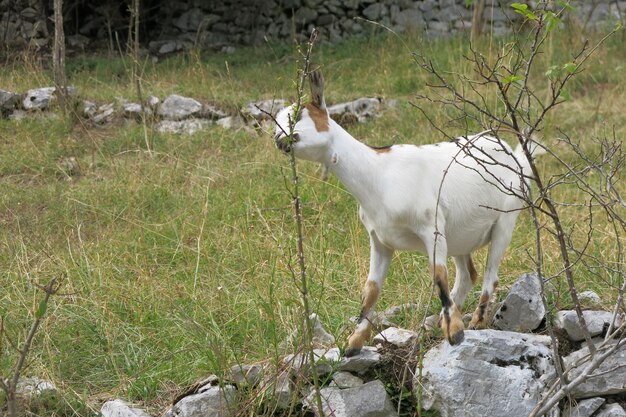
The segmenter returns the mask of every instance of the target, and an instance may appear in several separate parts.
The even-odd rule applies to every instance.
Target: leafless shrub
[[[626,231],[625,204],[618,185],[626,159],[622,142],[613,131],[599,137],[574,139],[563,131],[559,131],[560,139],[537,142],[533,140],[544,127],[548,115],[560,104],[568,99],[566,86],[579,74],[605,40],[622,28],[618,27],[594,45],[586,40],[577,51],[573,51],[569,61],[541,70],[537,60],[545,51],[547,42],[557,29],[569,6],[561,2],[542,1],[534,11],[524,4],[514,3],[515,11],[524,17],[524,23],[512,42],[505,44],[493,55],[480,53],[473,43],[464,59],[471,69],[469,74],[454,71],[444,72],[425,56],[414,54],[415,59],[420,68],[428,73],[431,79],[428,93],[419,96],[414,104],[438,130],[447,133],[429,118],[426,107],[434,105],[443,106],[451,111],[453,119],[469,133],[470,129],[488,131],[499,141],[508,136],[518,141],[530,163],[531,174],[519,180],[532,182],[531,188],[501,183],[495,175],[485,175],[484,179],[504,192],[517,196],[525,201],[535,228],[535,250],[532,256],[536,271],[545,283],[564,276],[577,315],[584,332],[586,344],[591,352],[585,372],[570,382],[567,377],[568,370],[560,369],[557,362],[559,381],[531,415],[538,416],[545,414],[576,385],[584,381],[608,355],[624,342],[623,328],[610,327],[605,344],[594,345],[586,325],[576,285],[575,271],[581,267],[607,284],[607,290],[618,294],[613,316],[625,311],[623,296],[626,286],[626,270],[622,240]],[[592,249],[600,223],[612,236],[609,254],[605,256]],[[555,173],[545,173],[531,156],[532,146],[540,146],[549,156],[551,165],[559,166]],[[555,245],[559,254],[560,266],[556,268],[546,265],[544,258],[548,242]],[[487,172],[499,162],[474,148],[474,158]],[[562,213],[573,210],[581,211],[584,222],[573,225],[565,224]],[[553,341],[555,356],[558,357],[558,343],[548,318],[548,331]],[[563,190],[578,189],[576,200],[570,202]],[[547,291],[543,288],[542,297],[548,311]],[[537,86],[537,80],[547,86],[547,91],[541,91]],[[618,343],[609,348],[608,339],[619,339]],[[460,149],[458,153],[470,155],[467,150]]]

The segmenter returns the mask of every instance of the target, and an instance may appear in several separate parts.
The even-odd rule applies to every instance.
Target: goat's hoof
[[[487,327],[484,322],[481,322],[471,323],[471,321],[468,325],[468,329],[471,330],[481,330],[486,328]]]
[[[348,358],[351,357],[358,355],[361,352],[362,348],[349,348],[345,351],[344,356]]]
[[[474,314],[473,318],[472,319],[468,325],[468,329],[475,330],[479,330],[487,328],[487,326],[485,320],[480,318],[478,314]]]
[[[457,345],[463,342],[464,340],[464,332],[465,331],[461,330],[455,333],[450,335],[448,338],[449,343],[452,345]]]

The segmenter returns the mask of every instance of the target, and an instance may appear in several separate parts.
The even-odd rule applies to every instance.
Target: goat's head
[[[290,152],[292,146],[295,157],[314,161],[321,162],[326,154],[331,140],[330,127],[330,122],[324,99],[324,83],[322,75],[319,71],[313,71],[309,76],[311,95],[311,102],[301,107],[299,113],[295,114],[295,104],[280,111],[276,117],[276,124],[274,134],[277,147],[285,152]],[[293,139],[289,136],[293,128]]]

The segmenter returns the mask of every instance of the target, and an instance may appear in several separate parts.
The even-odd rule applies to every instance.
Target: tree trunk
[[[65,112],[67,109],[67,83],[65,71],[65,39],[63,25],[63,13],[62,15],[63,0],[54,0],[54,25],[55,31],[53,53],[53,69],[54,81],[57,95],[61,109]]]
[[[483,12],[484,8],[485,0],[475,0],[474,5],[472,20],[471,35],[471,41],[475,42],[482,31],[483,21]]]

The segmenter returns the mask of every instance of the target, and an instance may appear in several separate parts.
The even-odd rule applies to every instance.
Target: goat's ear
[[[321,71],[317,70],[313,70],[309,75],[310,88],[311,92],[312,104],[321,109],[325,109],[326,106],[324,96],[324,80]]]

